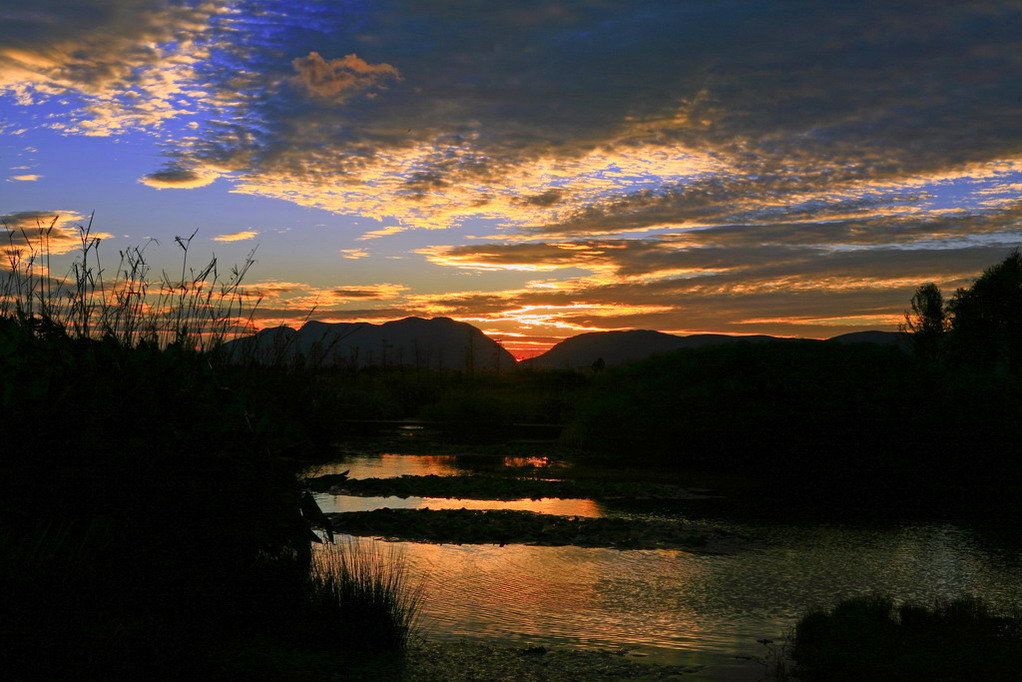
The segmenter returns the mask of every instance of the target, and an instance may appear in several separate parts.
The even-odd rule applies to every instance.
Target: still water
[[[764,670],[750,658],[766,653],[758,639],[779,639],[807,607],[829,605],[842,598],[879,592],[924,602],[974,593],[1004,607],[1022,604],[1022,553],[1016,537],[949,524],[936,523],[866,528],[808,524],[763,526],[727,524],[726,528],[758,540],[759,546],[729,555],[702,555],[670,550],[617,550],[593,548],[394,543],[414,575],[426,581],[424,620],[427,636],[435,639],[484,638],[512,644],[620,648],[659,662],[708,666],[692,679],[719,680],[756,680]],[[325,511],[394,507],[517,508],[552,513],[601,515],[604,511],[592,500],[549,500],[505,502],[419,498],[355,498],[325,495],[318,498]],[[386,455],[378,457],[348,459],[334,470],[351,469],[351,477],[467,473],[453,458]],[[379,540],[353,539],[366,544]]]

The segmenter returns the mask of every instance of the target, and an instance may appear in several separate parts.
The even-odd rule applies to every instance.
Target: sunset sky
[[[0,7],[0,214],[12,229],[60,215],[59,250],[72,251],[75,225],[95,210],[94,232],[105,235],[99,252],[112,269],[120,249],[145,243],[156,272],[181,262],[173,238],[197,230],[193,251],[232,264],[258,246],[247,284],[263,296],[261,323],[300,322],[314,306],[317,320],[381,322],[411,315],[446,316],[474,324],[522,356],[584,331],[642,328],[678,333],[761,333],[822,338],[863,329],[896,329],[916,285],[932,280],[950,292],[1022,243],[1022,2],[600,0],[491,2],[462,0],[6,0]]]

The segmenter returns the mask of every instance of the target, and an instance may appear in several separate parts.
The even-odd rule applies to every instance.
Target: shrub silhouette
[[[863,680],[885,682],[925,680],[954,682],[965,679],[1001,680],[1015,678],[1022,663],[1022,622],[1017,615],[995,615],[983,601],[973,598],[941,602],[932,607],[909,603],[897,605],[888,597],[874,596],[842,601],[831,610],[816,610],[805,615],[796,625],[788,650],[797,679],[806,681],[849,682]]]

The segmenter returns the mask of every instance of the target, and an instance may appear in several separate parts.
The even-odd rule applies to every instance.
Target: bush
[[[890,598],[874,596],[843,601],[830,610],[816,610],[805,615],[797,624],[787,650],[792,666],[790,671],[798,680],[836,682],[869,680],[878,682],[913,681],[1002,680],[1015,679],[1022,664],[1022,621],[1016,613],[1010,616],[995,615],[981,599],[967,598],[939,603],[932,608],[910,603],[896,605]]]

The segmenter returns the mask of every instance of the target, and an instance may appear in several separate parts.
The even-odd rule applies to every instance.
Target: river
[[[671,550],[620,550],[596,548],[476,545],[437,545],[407,542],[385,543],[402,555],[414,579],[425,580],[423,625],[426,636],[435,639],[477,638],[506,644],[628,649],[627,655],[658,662],[707,666],[692,679],[717,680],[757,680],[764,670],[755,660],[767,652],[760,639],[780,640],[807,608],[830,605],[841,599],[877,592],[923,602],[976,594],[1001,607],[1022,606],[1022,549],[1010,535],[952,523],[919,523],[866,527],[808,523],[777,525],[732,523],[714,518],[708,522],[756,540],[756,546],[733,554],[710,555]],[[316,496],[323,511],[353,511],[380,508],[499,508],[526,509],[551,514],[596,516],[617,514],[592,500],[538,500],[496,501],[320,495]],[[351,478],[470,473],[454,457],[398,455],[352,456],[323,470],[325,474],[351,469]],[[348,538],[355,543],[380,543],[369,538]],[[550,476],[565,475],[552,466]],[[506,465],[521,466],[522,461],[505,461]]]

